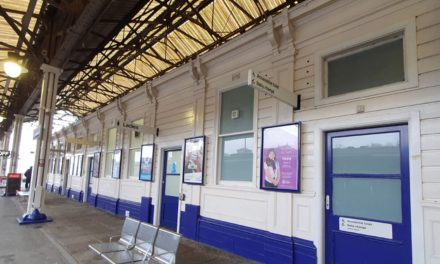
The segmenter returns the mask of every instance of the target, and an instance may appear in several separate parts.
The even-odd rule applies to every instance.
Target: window
[[[54,158],[52,162],[51,173],[54,174],[56,173],[56,168],[58,160],[57,158]]]
[[[111,176],[112,170],[113,153],[116,147],[117,128],[112,128],[107,130],[108,133],[107,138],[106,156],[105,159],[105,176]]]
[[[78,164],[77,166],[78,162],[78,158],[77,156],[73,156],[73,164],[72,175],[76,176],[77,174],[77,170]]]
[[[315,53],[314,73],[315,101],[316,106],[344,102],[398,92],[405,90],[418,88],[418,78],[416,32],[415,18],[370,32],[355,29],[345,32],[336,34],[327,40],[336,45]],[[359,37],[353,38],[354,30]]]
[[[134,131],[130,131],[130,143],[129,147],[128,166],[129,170],[128,173],[128,177],[140,178],[139,177],[140,163],[141,147],[143,136],[143,134],[139,132]],[[134,121],[133,124],[138,125],[143,125],[143,119],[141,119]]]
[[[82,167],[83,159],[83,155],[78,155],[77,158],[77,163],[76,174],[74,175],[78,176],[82,176]]]
[[[58,169],[57,167],[58,172],[56,173],[61,174],[63,173],[62,168],[63,170],[64,157],[60,157],[58,164]]]
[[[220,173],[220,181],[247,182],[251,182],[253,177],[254,137],[254,90],[248,86],[244,86],[239,88],[227,91],[221,94],[220,127],[219,139]]]
[[[74,175],[74,156],[71,156],[69,160],[69,175]]]
[[[49,158],[49,173],[53,173],[52,174],[54,173],[53,167],[54,169],[54,158]]]
[[[325,58],[325,64],[327,71],[327,97],[339,95],[394,83],[405,81],[403,38],[403,32],[402,32],[376,40],[363,45],[352,48]]]

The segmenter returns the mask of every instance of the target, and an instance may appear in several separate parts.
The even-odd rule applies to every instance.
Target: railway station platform
[[[60,196],[47,193],[44,213],[53,218],[54,222],[37,225],[18,226],[16,218],[23,214],[27,205],[27,197],[0,197],[0,264],[37,263],[46,263],[51,264],[65,263],[69,264],[78,263],[108,263],[89,249],[88,244],[107,241],[109,236],[119,234],[123,223],[123,219],[99,210],[86,204],[78,203]],[[199,243],[182,238],[178,251],[176,263],[208,263],[212,264],[231,263],[245,264],[251,262],[238,256],[227,253]]]

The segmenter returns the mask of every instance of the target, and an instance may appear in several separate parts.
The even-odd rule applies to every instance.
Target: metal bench
[[[130,249],[134,247],[135,242],[138,231],[140,225],[140,221],[127,217],[124,223],[121,231],[121,235],[115,236],[111,236],[108,243],[101,243],[91,244],[87,246],[98,254],[101,255],[105,253],[122,251]],[[119,238],[119,240],[115,242],[112,241],[117,238]]]
[[[159,229],[154,245],[153,254],[150,259],[149,263],[157,263],[174,264],[176,261],[176,256],[180,241],[181,235],[164,229]]]
[[[148,262],[153,253],[153,245],[156,239],[158,232],[158,227],[145,223],[141,223],[136,238],[136,242],[133,248],[122,251],[102,254],[101,256],[111,263],[116,264],[130,263],[139,262]]]
[[[108,261],[113,264],[136,263],[150,263],[171,264],[175,263],[177,250],[180,242],[180,235],[176,233],[162,229],[158,229],[157,227],[144,223],[142,223],[139,228],[138,234],[137,234],[135,246],[133,248],[122,251],[101,254]]]

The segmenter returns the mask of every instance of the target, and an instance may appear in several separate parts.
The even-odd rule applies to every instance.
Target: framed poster
[[[280,125],[262,128],[262,141],[260,165],[260,188],[268,190],[291,192],[300,192],[300,123],[294,123],[290,124]]]
[[[141,148],[140,165],[139,180],[146,181],[152,181],[153,164],[154,150],[154,144],[149,144],[145,145],[142,145]]]
[[[99,178],[100,163],[100,159],[101,153],[99,152],[95,152],[93,157],[93,161],[92,176],[96,178]]]
[[[203,184],[204,164],[204,159],[205,137],[201,136],[197,137],[185,139],[184,154],[183,182],[189,184],[199,184],[199,185]]]
[[[112,173],[112,178],[114,178],[119,179],[120,177],[121,162],[122,154],[122,150],[120,149],[115,149],[113,153]]]

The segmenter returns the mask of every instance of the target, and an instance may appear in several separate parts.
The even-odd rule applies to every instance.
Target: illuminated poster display
[[[204,159],[205,137],[203,136],[197,137],[185,139],[184,161],[183,180],[184,183],[193,184],[203,184],[204,164]]]
[[[152,181],[153,164],[154,146],[153,144],[148,144],[146,145],[142,145],[141,148],[140,167],[139,180],[148,181]]]
[[[260,188],[268,190],[294,192],[300,192],[300,123],[292,123],[294,124],[289,124],[266,127],[262,128],[262,142],[260,166]]]

